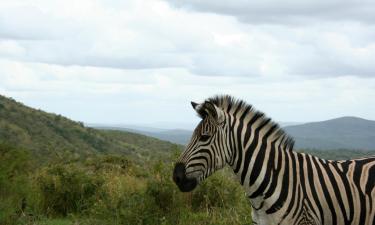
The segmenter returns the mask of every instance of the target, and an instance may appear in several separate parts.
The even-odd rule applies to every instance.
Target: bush
[[[154,166],[152,174],[148,182],[147,189],[146,193],[153,199],[153,203],[161,210],[164,212],[170,212],[178,206],[181,202],[181,195],[175,184],[173,182],[171,178],[171,174],[172,168],[164,165],[162,162],[157,162]]]
[[[21,151],[2,151],[0,155],[2,160],[0,164],[0,224],[8,225],[21,224],[53,224],[57,221],[62,221],[66,224],[96,225],[161,224],[185,225],[216,224],[248,224],[250,220],[250,209],[246,198],[238,183],[230,178],[231,172],[225,171],[217,173],[202,183],[192,193],[181,193],[172,180],[173,159],[158,161],[154,159],[138,165],[133,161],[123,156],[103,155],[91,155],[87,158],[79,157],[64,157],[64,160],[51,165],[41,165],[38,170],[31,169],[27,155]],[[23,215],[22,209],[24,201],[27,205]]]
[[[216,207],[226,208],[236,206],[244,198],[245,194],[241,187],[239,186],[238,182],[231,178],[231,172],[227,171],[220,171],[215,174],[207,179],[198,186],[192,197],[192,204],[193,208],[197,210],[202,209],[210,210]]]
[[[143,224],[143,219],[146,218],[145,211],[147,206],[150,201],[145,193],[147,183],[145,176],[139,176],[136,174],[141,174],[139,168],[135,167],[131,161],[124,157],[116,156],[104,156],[87,160],[84,164],[89,169],[94,170],[97,175],[102,177],[103,183],[96,193],[96,200],[88,212],[90,214],[90,218],[95,219],[101,224]],[[89,223],[96,223],[92,221]]]
[[[35,198],[33,198],[33,194],[31,182],[29,176],[32,172],[34,168],[34,164],[30,159],[28,153],[24,150],[15,148],[3,143],[0,146],[0,224],[15,224],[18,217],[25,214],[28,214],[35,204]]]
[[[56,165],[48,167],[42,170],[37,178],[37,182],[40,190],[42,209],[46,215],[58,215],[65,216],[71,213],[83,213],[91,206],[95,199],[95,195],[97,191],[103,183],[101,177],[94,174],[85,173],[83,169],[76,166],[68,164],[69,165]]]

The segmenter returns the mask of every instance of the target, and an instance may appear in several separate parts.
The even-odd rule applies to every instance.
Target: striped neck
[[[267,191],[265,185],[269,183],[269,179],[277,179],[275,175],[279,172],[281,165],[292,151],[294,143],[293,139],[288,136],[278,125],[269,118],[265,116],[262,112],[255,110],[252,106],[241,100],[237,100],[227,95],[222,96],[217,96],[207,99],[212,102],[226,113],[226,124],[227,142],[230,159],[226,162],[230,165],[249,195],[260,194]]]
[[[229,125],[228,132],[229,144],[232,156],[229,164],[249,195],[255,197],[265,193],[269,179],[276,179],[275,175],[275,171],[280,171],[281,164],[285,162],[285,158],[292,152],[293,144],[293,140],[289,137],[280,129],[278,125],[267,118],[261,113],[249,109],[237,114],[229,111]]]

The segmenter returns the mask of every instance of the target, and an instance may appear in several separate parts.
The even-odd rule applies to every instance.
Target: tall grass
[[[84,159],[67,156],[64,160],[40,166],[34,165],[24,150],[15,149],[4,145],[0,154],[0,224],[8,225],[19,224],[88,224],[92,225],[119,224],[228,224],[249,224],[251,220],[249,207],[243,191],[236,181],[230,178],[230,174],[227,170],[217,174],[205,181],[192,193],[181,193],[171,179],[174,157],[151,160],[139,165],[123,156],[104,156],[94,155]]]

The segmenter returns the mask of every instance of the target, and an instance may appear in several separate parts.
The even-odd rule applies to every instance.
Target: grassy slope
[[[296,144],[296,149],[313,149],[328,150],[351,149],[366,151],[375,150],[375,121],[367,120],[361,118],[351,117],[342,117],[340,118],[324,121],[288,126],[283,128],[287,133],[294,137]],[[162,140],[166,140],[184,145],[188,143],[192,134],[192,131],[186,130],[154,130],[136,129],[138,128],[131,129],[116,127],[102,127],[103,129],[122,130],[128,130],[132,132],[138,133],[157,138]]]
[[[170,153],[180,147],[178,145],[137,134],[126,132],[97,130],[85,127],[82,123],[73,121],[63,116],[45,112],[28,107],[9,98],[4,97],[0,95],[0,142],[5,142],[20,147],[31,150],[32,153],[38,157],[45,159],[67,152],[71,152],[81,155],[85,155],[95,153],[111,153],[122,154],[132,156],[137,158],[142,157],[152,157],[155,155]]]
[[[375,150],[375,121],[367,120],[361,118],[351,117],[343,117],[325,121],[309,123],[298,125],[285,127],[286,132],[292,135],[296,140],[296,144],[297,148],[335,149],[343,148],[347,149],[370,150]]]

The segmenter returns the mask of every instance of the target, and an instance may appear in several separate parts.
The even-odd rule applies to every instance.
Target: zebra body
[[[192,103],[193,107],[198,113],[202,120],[196,128],[190,141],[175,167],[173,178],[181,191],[191,191],[203,180],[216,171],[228,164],[232,168],[242,186],[244,187],[252,207],[252,217],[254,224],[268,225],[277,224],[321,225],[326,224],[375,225],[375,157],[352,160],[335,161],[321,159],[311,155],[293,151],[294,141],[280,129],[278,125],[243,101],[236,100],[229,96],[217,96],[207,100],[201,104]]]

